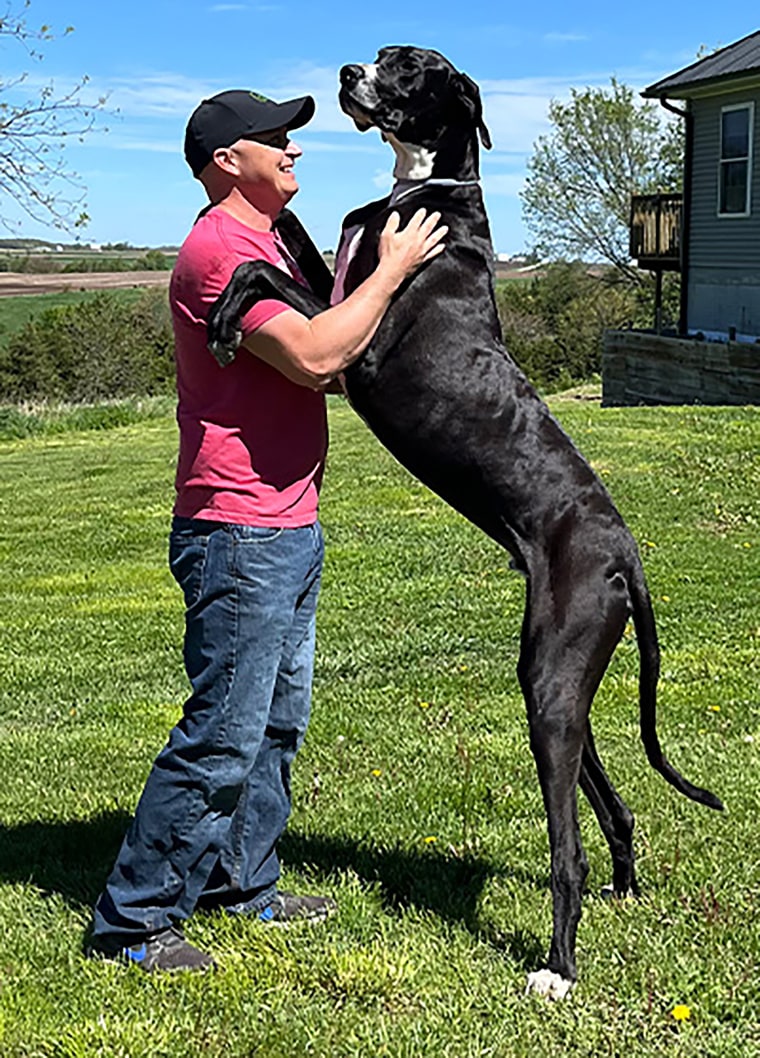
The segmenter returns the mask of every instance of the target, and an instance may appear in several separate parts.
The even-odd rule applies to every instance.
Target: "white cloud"
[[[93,100],[101,96],[107,96],[109,110],[118,112],[124,119],[143,118],[163,118],[184,121],[201,100],[229,88],[253,88],[278,101],[306,95],[314,96],[317,106],[316,114],[308,126],[310,132],[354,132],[354,125],[338,108],[338,67],[323,67],[305,64],[290,72],[286,78],[248,84],[247,79],[233,71],[225,82],[204,80],[168,71],[135,71],[127,75],[115,75],[107,80],[92,81],[87,87],[88,98]],[[58,89],[65,89],[65,84],[57,82]]]
[[[209,7],[208,11],[212,13],[219,13],[245,11],[251,11],[260,14],[272,12],[276,12],[282,10],[281,5],[269,4],[258,4],[254,5],[241,3],[218,3]]]
[[[118,150],[175,152],[188,116],[202,99],[230,87],[250,87],[234,70],[224,82],[198,78],[170,71],[134,71],[127,74],[116,74],[106,80],[92,80],[84,90],[88,103],[107,95],[107,112],[100,123],[110,126],[110,135],[99,143]],[[571,88],[609,84],[610,73],[606,72],[563,77],[485,79],[480,81],[485,120],[492,134],[494,152],[483,152],[484,165],[509,161],[508,169],[530,154],[537,138],[548,131],[548,110],[550,99],[568,99]],[[375,131],[360,135],[338,105],[338,67],[302,63],[280,78],[267,78],[250,86],[277,100],[312,94],[317,103],[316,115],[306,128],[298,133],[310,151],[373,153],[384,149]],[[638,70],[634,78],[622,71],[618,74],[626,83],[646,85],[658,76]],[[27,93],[49,82],[30,78],[23,90]],[[66,91],[74,85],[56,77],[56,92]]]
[[[165,140],[132,139],[121,137],[109,133],[104,136],[92,137],[84,142],[83,146],[96,147],[100,152],[104,149],[158,153],[178,155],[182,145],[175,141]]]
[[[307,136],[301,135],[302,130],[297,130],[293,133],[293,137],[309,154],[316,153],[322,153],[379,154],[383,148],[379,142],[375,145],[368,143],[356,142],[347,142],[342,139],[333,141],[319,140],[313,140]]]
[[[525,173],[485,173],[482,180],[483,190],[487,196],[502,196],[516,199],[525,182]]]
[[[386,170],[376,170],[372,178],[372,184],[383,192],[389,192],[393,184],[392,169]]]
[[[568,43],[585,42],[591,39],[587,34],[568,32],[549,32],[543,36],[543,40],[549,43]]]
[[[548,78],[521,78],[515,79],[487,80],[480,82],[485,121],[490,130],[494,146],[497,150],[523,154],[529,153],[537,137],[548,130],[548,107],[551,99],[567,97],[571,85],[567,80]]]

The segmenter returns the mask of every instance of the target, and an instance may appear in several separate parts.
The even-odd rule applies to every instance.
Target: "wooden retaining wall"
[[[603,405],[680,404],[739,405],[760,404],[760,343],[718,342],[662,336],[642,331],[606,331],[604,338],[602,363]]]

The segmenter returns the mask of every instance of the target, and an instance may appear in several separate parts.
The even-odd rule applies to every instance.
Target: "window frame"
[[[754,116],[755,104],[752,99],[745,102],[725,105],[721,107],[720,116],[717,197],[717,215],[719,219],[734,218],[746,218],[751,216],[752,206],[753,141],[754,137]],[[748,112],[748,152],[746,156],[741,158],[723,158],[723,122],[725,113],[741,110]],[[744,162],[746,169],[746,184],[744,209],[740,211],[726,211],[721,209],[724,166],[738,162]]]

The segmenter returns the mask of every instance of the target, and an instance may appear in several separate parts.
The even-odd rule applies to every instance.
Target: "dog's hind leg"
[[[597,753],[589,722],[587,729],[581,764],[580,785],[592,807],[609,846],[613,864],[612,894],[619,897],[638,895],[632,839],[634,824],[633,814],[613,786],[604,769]]]

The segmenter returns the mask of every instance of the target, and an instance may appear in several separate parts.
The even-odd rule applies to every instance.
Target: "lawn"
[[[296,766],[293,819],[282,845],[286,887],[335,894],[341,910],[328,924],[285,931],[200,913],[189,923],[188,937],[216,955],[221,968],[203,977],[150,978],[139,971],[87,962],[80,952],[91,904],[104,881],[150,765],[179,712],[186,689],[181,663],[182,602],[164,564],[176,433],[170,413],[101,430],[72,429],[0,441],[2,664],[0,715],[0,1052],[3,1058],[373,1056],[448,1058],[651,1056],[743,1058],[759,1053],[760,851],[756,829],[759,777],[760,409],[602,409],[588,401],[554,401],[555,412],[608,484],[641,547],[655,605],[663,653],[659,731],[666,753],[690,780],[712,787],[728,808],[719,815],[681,798],[649,768],[638,738],[636,647],[630,634],[620,646],[594,705],[596,742],[613,780],[636,814],[641,900],[609,903],[598,895],[610,876],[607,851],[588,807],[581,798],[582,826],[591,868],[578,945],[580,980],[571,1000],[557,1005],[523,995],[526,972],[538,966],[549,941],[548,841],[515,671],[524,587],[504,553],[407,476],[336,397],[330,406],[332,445],[322,510],[327,546],[312,726]]]

